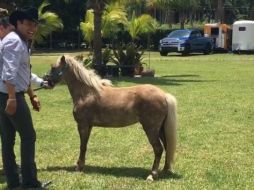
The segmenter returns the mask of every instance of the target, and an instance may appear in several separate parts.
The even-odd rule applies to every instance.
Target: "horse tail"
[[[177,121],[177,102],[175,97],[170,94],[166,94],[166,99],[168,106],[168,112],[164,122],[164,129],[166,144],[165,150],[166,150],[165,170],[169,170],[168,169],[173,172],[172,169],[174,168],[172,168],[174,160],[176,148],[176,139]]]

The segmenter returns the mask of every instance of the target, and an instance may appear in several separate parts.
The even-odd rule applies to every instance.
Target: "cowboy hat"
[[[17,21],[20,20],[24,20],[24,19],[32,21],[36,23],[39,23],[40,22],[38,14],[38,10],[36,8],[32,7],[23,7],[25,8],[21,8],[16,10],[12,12],[9,19],[10,19],[10,23],[14,25],[16,25]]]

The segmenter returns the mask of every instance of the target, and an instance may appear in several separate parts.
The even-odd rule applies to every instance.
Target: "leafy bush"
[[[80,54],[76,56],[75,55],[75,59],[83,63],[83,65],[87,68],[93,68],[94,64],[93,63],[93,54],[91,51],[86,57],[84,54]],[[112,55],[113,57],[112,51],[108,48],[106,48],[102,53],[103,65],[105,65],[112,60]]]
[[[83,55],[85,54],[80,54],[76,56],[75,57],[76,60],[82,63],[84,67],[88,68],[92,68],[93,62],[93,57],[91,52],[90,54],[89,54],[86,56]]]
[[[119,46],[116,50],[113,50],[114,57],[112,58],[112,62],[116,64],[116,65],[123,66],[131,66],[129,65],[135,66],[139,66],[145,63],[142,62],[142,57],[144,53],[144,50],[141,50],[141,48],[136,47],[134,43],[130,43],[126,45],[125,50],[123,46]]]
[[[113,57],[112,50],[107,47],[107,49],[106,47],[102,53],[102,56],[103,64],[105,64],[105,65],[112,60],[112,55]]]

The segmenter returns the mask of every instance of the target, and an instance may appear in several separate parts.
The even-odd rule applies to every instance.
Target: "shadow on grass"
[[[130,82],[138,84],[150,84],[164,86],[173,85],[177,86],[182,85],[185,83],[196,83],[209,82],[213,82],[216,80],[205,80],[195,79],[201,76],[197,75],[164,75],[166,76],[155,77],[151,77],[133,78],[124,77],[114,78],[110,78],[110,79],[116,86],[118,82],[126,81],[124,82]]]
[[[89,174],[89,173],[93,173],[107,175],[118,177],[128,177],[142,179],[146,179],[150,172],[150,170],[142,168],[136,167],[131,168],[129,167],[110,167],[110,168],[98,166],[94,166],[86,165],[83,172]],[[39,169],[42,171],[50,171],[48,172],[55,171],[59,171],[63,170],[69,172],[76,172],[75,169],[75,167],[71,166],[70,167],[52,166],[53,167],[48,167],[44,169]],[[159,175],[159,180],[162,179],[169,179],[167,178],[176,179],[181,179],[183,176],[179,174],[176,173],[172,174],[173,173],[168,173],[160,172]]]
[[[196,79],[200,77],[199,75],[191,75],[187,74],[189,75],[167,75],[156,77],[143,77],[139,78],[131,77],[123,77],[111,78],[113,77],[106,78],[110,80],[111,80],[114,85],[117,86],[119,82],[128,82],[137,84],[149,84],[161,86],[170,86],[168,85],[177,86],[184,85],[184,83],[201,83],[216,82],[216,80],[206,80]],[[62,82],[57,85],[67,85],[63,82]]]
[[[192,52],[194,53],[190,53],[186,55],[184,55],[181,53],[170,53],[166,56],[160,56],[162,57],[166,57],[164,58],[169,57],[181,57],[185,58],[199,56],[204,56],[204,53],[202,52]]]

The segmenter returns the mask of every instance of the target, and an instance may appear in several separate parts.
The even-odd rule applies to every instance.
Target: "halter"
[[[68,65],[66,64],[58,71],[53,71],[53,73],[51,69],[51,72],[49,74],[45,75],[45,79],[47,79],[54,83],[55,84],[60,81],[60,80],[62,76],[66,71],[68,69]]]
[[[60,80],[65,71],[67,70],[68,66],[66,63],[59,71],[56,71],[52,72],[52,70],[48,73],[46,74],[42,77],[44,81],[48,81],[49,86],[54,87],[56,83],[58,83]],[[44,87],[38,87],[40,88],[33,89],[33,91],[38,91],[36,90],[44,89]]]

